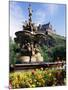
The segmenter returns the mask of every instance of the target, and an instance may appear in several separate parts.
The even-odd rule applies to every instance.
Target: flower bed
[[[37,87],[41,87],[50,86],[65,85],[65,81],[64,83],[65,79],[64,81],[66,74],[65,76],[65,71],[64,70],[50,69],[46,68],[48,69],[43,70],[43,68],[42,68],[40,69],[39,69],[27,71],[18,72],[10,73],[10,79],[9,83],[11,84],[12,88],[30,88],[34,87],[32,88]]]

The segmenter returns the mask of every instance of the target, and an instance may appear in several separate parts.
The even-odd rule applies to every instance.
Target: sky
[[[34,3],[36,2],[32,3],[34,2],[29,2],[15,1],[10,1],[9,5],[10,7],[10,35],[13,39],[15,36],[15,32],[18,31],[19,31],[23,29],[22,26],[23,25],[25,20],[28,20],[28,8],[30,3],[33,11],[32,20],[36,25],[41,24],[45,24],[49,22],[50,22],[54,30],[55,28],[56,32],[56,33],[62,36],[65,36],[66,32],[65,34],[66,28],[66,23],[65,25],[66,21],[66,5],[64,4],[59,4],[45,3],[36,3],[38,2]]]

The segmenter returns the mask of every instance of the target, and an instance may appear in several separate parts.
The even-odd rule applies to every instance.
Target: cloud
[[[50,14],[52,16],[56,14],[58,10],[58,5],[56,4],[48,4],[48,9],[47,7],[48,14]]]
[[[22,30],[22,26],[24,21],[25,21],[27,16],[25,15],[24,14],[24,10],[25,12],[24,8],[23,8],[18,4],[20,3],[14,2],[10,2],[10,35],[13,39],[15,36],[15,32],[21,30]],[[34,10],[33,19],[32,17],[34,24],[35,22],[37,26],[39,24],[48,23],[57,13],[58,9],[58,5],[56,4],[42,4],[41,7],[39,7],[35,12]],[[49,20],[49,21],[48,22],[48,20]]]
[[[35,14],[35,21],[34,21],[37,25],[40,24],[44,23],[46,19],[46,15],[45,11],[44,11],[41,9],[40,9],[36,11]]]
[[[16,2],[10,2],[10,35],[13,39],[15,36],[15,32],[21,30],[22,30],[23,19],[24,20],[25,20],[25,16],[24,15],[23,10],[19,5],[18,6]]]
[[[58,9],[58,5],[56,4],[42,4],[40,8],[35,11],[35,18],[34,22],[37,24],[41,23],[39,24],[48,23],[45,21],[51,20],[49,19],[52,17],[53,18],[57,13]],[[49,20],[47,20],[47,19],[48,19]]]

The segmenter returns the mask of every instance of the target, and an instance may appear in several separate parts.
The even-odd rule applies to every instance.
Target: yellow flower
[[[35,80],[34,78],[34,82],[37,82],[36,78]]]
[[[37,72],[39,69],[36,69]]]
[[[32,87],[35,88],[36,87],[33,83]]]
[[[49,72],[49,76],[52,76],[51,72],[50,74]]]
[[[32,83],[32,80],[30,78],[29,83]]]
[[[45,80],[41,79],[42,84],[45,83]]]
[[[43,70],[43,68],[40,69]]]

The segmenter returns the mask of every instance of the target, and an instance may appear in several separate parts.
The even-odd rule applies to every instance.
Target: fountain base
[[[36,54],[32,56],[31,55],[31,60],[30,60],[30,56],[20,56],[20,57],[19,59],[22,64],[24,62],[29,63],[31,61],[32,62],[43,62],[43,58],[40,53],[38,53]]]

